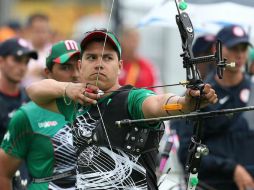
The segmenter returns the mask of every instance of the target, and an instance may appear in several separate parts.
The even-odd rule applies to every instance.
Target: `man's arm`
[[[26,89],[29,96],[35,103],[45,108],[55,112],[59,112],[59,111],[56,104],[56,99],[61,97],[65,99],[67,105],[70,100],[73,100],[82,104],[87,104],[96,103],[95,100],[98,99],[97,94],[86,92],[87,96],[84,96],[84,93],[88,87],[91,91],[98,91],[98,87],[91,85],[87,85],[84,83],[82,83],[60,82],[52,79],[45,79],[38,82],[33,83],[28,87]]]
[[[27,93],[31,99],[32,100],[37,104],[45,108],[55,112],[59,112],[57,108],[56,102],[55,100],[63,96],[65,88],[68,84],[67,82],[59,82],[55,80],[51,79],[46,79],[31,84],[31,85],[26,88]]]
[[[177,96],[173,94],[164,94],[160,95],[150,96],[144,100],[142,108],[144,115],[145,119],[146,118],[158,117],[167,116],[169,112],[170,115],[175,115],[179,114],[188,113],[194,110],[196,101],[194,97],[195,97],[199,96],[200,92],[198,90],[194,90],[188,89],[185,96],[183,97]],[[209,102],[213,104],[217,102],[217,96],[214,91],[209,84],[206,84],[204,88],[202,97],[201,102],[201,107],[207,106]],[[167,104],[179,104],[183,105],[181,110],[170,111],[166,112],[162,107]]]
[[[4,149],[0,149],[0,189],[7,190],[11,190],[12,188],[12,178],[19,167],[21,165],[22,161],[23,160],[18,159],[7,154],[2,150]]]

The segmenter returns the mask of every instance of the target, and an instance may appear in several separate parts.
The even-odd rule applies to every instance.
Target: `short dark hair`
[[[50,63],[50,65],[46,67],[49,71],[52,71],[53,67],[53,66],[55,63],[53,61],[51,65]]]
[[[49,21],[49,17],[45,14],[41,13],[33,13],[35,14],[31,14],[28,18],[27,21],[26,26],[31,26],[35,20],[40,20]]]

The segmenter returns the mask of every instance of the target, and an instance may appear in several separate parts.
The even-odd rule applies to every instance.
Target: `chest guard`
[[[132,126],[124,127],[120,128],[115,125],[115,121],[120,120],[127,119],[131,119],[128,110],[128,95],[130,91],[126,89],[131,90],[132,86],[127,86],[120,88],[125,90],[116,93],[112,95],[105,101],[99,104],[99,107],[101,111],[103,120],[106,128],[107,135],[106,134],[101,120],[99,116],[97,107],[93,106],[86,115],[96,120],[94,129],[92,131],[91,137],[85,140],[79,139],[75,139],[76,138],[74,135],[74,142],[80,142],[77,144],[78,152],[84,150],[85,147],[93,145],[102,146],[109,146],[109,143],[106,137],[108,135],[112,148],[117,148],[124,151],[135,155],[139,155],[147,152],[155,150],[158,148],[160,139],[162,134],[163,130],[159,129],[156,130],[151,128],[151,129],[140,126]]]

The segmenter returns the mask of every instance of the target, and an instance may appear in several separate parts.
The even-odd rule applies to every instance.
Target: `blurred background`
[[[176,8],[173,0],[127,0],[121,1],[115,0],[109,26],[116,34],[125,25],[138,28],[141,39],[138,50],[141,54],[151,60],[158,70],[157,74],[162,84],[176,83],[185,79],[185,74],[182,68],[182,61],[180,57],[181,49],[181,43],[180,36],[175,21]],[[49,17],[51,34],[50,41],[54,42],[61,39],[71,38],[79,40],[85,31],[96,28],[107,27],[112,4],[113,0],[11,0],[0,0],[0,38],[6,38],[15,34],[26,36],[26,32],[25,28],[29,15],[36,13],[41,13],[45,14]],[[221,26],[235,22],[243,25],[253,38],[251,26],[254,22],[253,0],[232,0],[226,2],[222,0],[185,0],[189,4],[187,10],[193,23],[196,36],[206,33],[211,33],[215,34]],[[177,93],[182,92],[184,87],[175,87],[170,89]]]
[[[0,0],[0,42],[12,37],[17,36],[28,39],[32,47],[36,49],[39,53],[39,60],[33,66],[29,62],[29,69],[28,76],[31,78],[25,78],[24,85],[36,80],[42,78],[42,70],[48,48],[54,42],[65,39],[72,39],[80,41],[86,31],[97,28],[108,28],[118,35],[123,28],[130,28],[139,31],[139,44],[133,44],[138,46],[138,54],[149,60],[154,67],[152,71],[156,72],[158,81],[157,84],[174,84],[184,80],[186,75],[180,55],[182,52],[180,35],[175,21],[175,17],[177,10],[173,0],[66,0]],[[254,40],[254,0],[185,0],[188,5],[186,11],[190,16],[195,32],[195,38],[199,36],[208,34],[215,35],[224,25],[237,24],[243,26],[250,36],[252,44]],[[167,181],[168,174],[161,181],[166,179],[167,183],[158,182],[161,184],[161,189],[166,189],[170,183],[172,187],[176,184],[181,184],[183,180],[183,173],[181,167],[178,163],[176,152],[179,145],[178,138],[174,131],[167,131],[162,142],[169,142],[173,144],[171,154],[165,168],[162,168],[158,176],[171,170],[170,180]],[[179,86],[177,87],[163,88],[162,91],[170,91],[174,93],[180,94],[185,91],[185,87]],[[39,22],[31,23],[31,15],[39,15]],[[251,56],[254,61],[254,49]],[[162,145],[159,152],[163,152]],[[133,41],[129,40],[130,45]]]

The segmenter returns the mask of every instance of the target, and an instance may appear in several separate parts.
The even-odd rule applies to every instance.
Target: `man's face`
[[[46,71],[46,75],[47,73],[48,78],[51,78],[61,82],[79,82],[80,78],[80,64],[78,61],[80,56],[76,55],[72,57],[64,64],[59,64],[55,63],[53,66],[51,71],[50,72],[47,68]]]
[[[0,61],[1,71],[2,77],[3,77],[7,80],[14,83],[20,83],[21,81],[24,77],[26,73],[28,67],[29,57],[25,55],[23,56],[16,56],[11,55],[4,57],[0,57]]]
[[[117,52],[112,48],[111,44],[107,43],[106,44],[103,52],[103,42],[92,42],[87,45],[85,50],[82,56],[81,71],[81,80],[84,82],[90,83],[98,86],[101,90],[106,91],[111,89],[111,90],[119,88],[118,77],[120,73],[122,66],[122,61],[118,60]]]
[[[227,61],[228,63],[235,62],[235,66],[236,67],[227,69],[227,70],[232,71],[238,71],[246,64],[248,57],[248,44],[243,43],[236,45],[231,48],[223,47],[223,57],[227,58]]]
[[[36,48],[40,48],[44,46],[49,41],[50,37],[50,29],[49,22],[45,20],[41,19],[38,19],[34,20],[30,28],[29,29],[29,35],[32,42],[35,47]]]

